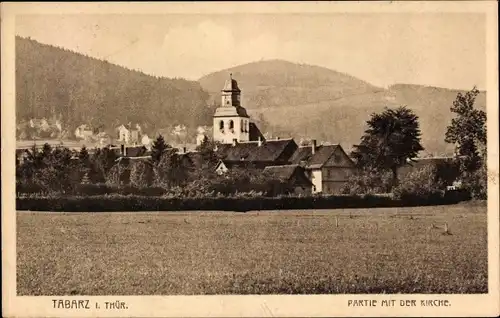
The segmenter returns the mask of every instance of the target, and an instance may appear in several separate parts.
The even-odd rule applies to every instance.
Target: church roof
[[[258,141],[258,140],[260,136],[261,141],[265,141],[265,137],[264,136],[256,124],[252,122],[250,122],[249,125],[249,140],[252,141]]]
[[[241,91],[238,86],[237,81],[232,78],[232,74],[231,73],[229,79],[226,80],[225,83],[223,90],[224,91],[230,91],[241,92]]]
[[[224,106],[216,109],[214,116],[215,117],[236,117],[234,116],[249,118],[246,109],[240,106],[234,106],[226,107],[228,106]]]
[[[223,144],[218,147],[218,151],[221,155],[223,161],[238,161],[261,162],[275,162],[282,159],[287,149],[296,148],[297,146],[293,139],[281,139],[279,140],[270,140],[262,142],[260,147],[258,142],[242,142],[235,145],[229,144]]]

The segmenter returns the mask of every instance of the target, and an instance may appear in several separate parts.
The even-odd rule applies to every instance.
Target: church
[[[213,141],[218,142],[217,151],[221,159],[216,168],[218,173],[222,173],[234,167],[251,167],[261,169],[270,173],[280,179],[284,179],[292,185],[296,193],[315,193],[338,194],[356,168],[353,162],[339,144],[317,145],[314,139],[309,146],[300,146],[291,138],[282,139],[278,138],[266,140],[256,125],[252,121],[246,110],[241,104],[241,91],[236,80],[230,74],[221,92],[221,105],[217,108],[213,117]]]

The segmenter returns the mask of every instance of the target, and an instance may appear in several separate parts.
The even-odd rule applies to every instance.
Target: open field
[[[411,208],[287,211],[235,213],[225,212],[175,212],[71,213],[17,212],[17,291],[19,295],[95,295],[118,294],[124,295],[181,294],[370,293],[487,293],[487,209],[485,205],[461,205]],[[442,227],[447,222],[451,235],[443,235],[443,230],[431,226]]]

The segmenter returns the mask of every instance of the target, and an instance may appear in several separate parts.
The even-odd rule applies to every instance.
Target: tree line
[[[68,195],[79,194],[83,195],[116,193],[183,196],[188,197],[228,196],[240,194],[245,195],[271,196],[289,193],[291,189],[285,180],[278,179],[251,166],[233,169],[221,175],[214,170],[220,158],[215,150],[215,143],[207,139],[197,148],[196,163],[164,141],[163,136],[159,135],[153,143],[150,157],[121,163],[115,150],[108,148],[96,148],[92,155],[84,146],[80,151],[72,151],[66,148],[53,148],[46,143],[41,150],[34,148],[27,150],[23,161],[16,157],[16,185],[18,194]]]

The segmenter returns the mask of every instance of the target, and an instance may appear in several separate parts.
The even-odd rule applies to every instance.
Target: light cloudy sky
[[[454,13],[396,13],[350,14],[240,14],[203,15],[183,14],[157,15],[70,15],[16,16],[16,34],[25,37],[30,37],[40,42],[60,46],[150,74],[169,77],[181,77],[194,80],[211,72],[242,64],[265,59],[279,59],[322,66],[350,74],[376,85],[385,86],[397,83],[410,83],[462,89],[470,89],[475,84],[481,89],[486,88],[486,33],[485,18],[484,14]]]

